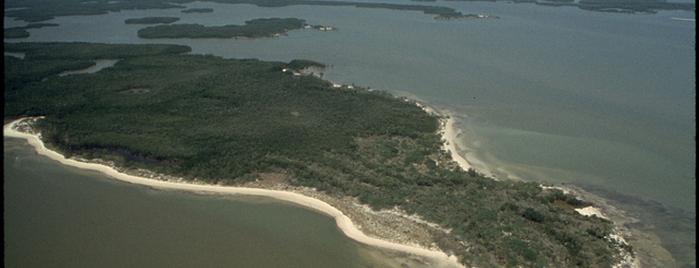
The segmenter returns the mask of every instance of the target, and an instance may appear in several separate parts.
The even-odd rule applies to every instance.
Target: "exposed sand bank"
[[[339,229],[348,237],[358,242],[368,245],[386,249],[399,251],[429,258],[435,261],[435,265],[443,266],[462,267],[455,256],[450,256],[443,252],[412,246],[395,243],[367,236],[354,225],[351,219],[336,208],[323,201],[297,193],[285,191],[254,188],[199,184],[158,180],[121,173],[109,166],[95,163],[88,163],[66,158],[58,152],[48,149],[40,138],[40,134],[33,134],[17,131],[15,126],[26,118],[16,120],[4,125],[3,130],[4,137],[23,138],[35,149],[38,154],[43,155],[66,165],[78,168],[97,171],[121,181],[162,189],[179,190],[202,193],[235,194],[270,197],[275,199],[289,202],[315,210],[334,218]]]

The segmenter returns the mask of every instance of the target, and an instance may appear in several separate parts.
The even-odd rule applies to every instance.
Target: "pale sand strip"
[[[586,206],[588,207],[578,208],[574,209],[576,212],[582,215],[587,216],[592,216],[594,215],[601,218],[610,220],[609,219],[609,218],[604,215],[598,207],[590,206]],[[547,186],[539,183],[539,187],[544,190],[559,190],[565,194],[573,194],[572,191],[563,187],[555,186]]]
[[[695,19],[693,18],[684,18],[676,17],[672,17],[669,19],[680,21],[686,21],[695,22]]]
[[[472,166],[465,158],[458,153],[457,148],[457,130],[454,125],[455,121],[452,117],[448,117],[443,127],[442,134],[443,138],[447,141],[443,145],[444,149],[450,152],[453,160],[465,171],[469,170]]]
[[[442,145],[442,149],[450,152],[452,159],[457,163],[459,167],[465,171],[466,171],[473,166],[462,156],[458,152],[456,143],[457,139],[458,131],[454,124],[455,124],[455,120],[451,116],[447,116],[446,120],[440,118],[440,127],[439,132],[443,141],[445,141]],[[415,101],[415,105],[417,106],[427,113],[439,116],[442,116],[442,113],[436,111],[436,109],[422,103]],[[406,99],[406,101],[410,101],[410,99]]]
[[[621,260],[617,263],[612,266],[612,268],[637,268],[641,267],[640,260],[637,256],[633,255],[626,251],[622,251],[621,256]],[[575,211],[582,215],[590,217],[593,215],[604,219],[611,220],[611,219],[603,214],[600,208],[592,206],[586,206],[588,207],[574,209]],[[623,244],[628,246],[629,244],[624,237],[625,236],[624,232],[620,229],[615,227],[612,234],[611,234],[606,238],[617,242],[615,243]]]
[[[575,211],[582,215],[587,216],[594,216],[592,215],[605,219],[609,219],[608,217],[604,216],[599,208],[592,206],[586,206],[588,207],[574,209],[576,210]]]
[[[19,119],[7,124],[3,128],[4,136],[25,139],[30,145],[34,147],[38,154],[43,155],[66,165],[82,169],[98,171],[121,181],[163,189],[180,190],[194,192],[203,192],[260,196],[268,197],[292,203],[313,209],[334,218],[339,229],[348,237],[358,242],[372,246],[409,253],[430,258],[443,263],[463,267],[458,261],[456,257],[440,251],[436,251],[418,247],[399,244],[367,236],[358,229],[347,216],[334,207],[320,200],[296,193],[283,191],[254,188],[211,185],[164,181],[157,180],[121,173],[110,167],[102,164],[81,162],[73,159],[68,159],[59,153],[46,148],[44,144],[37,135],[21,132],[14,129],[15,124],[25,119]]]

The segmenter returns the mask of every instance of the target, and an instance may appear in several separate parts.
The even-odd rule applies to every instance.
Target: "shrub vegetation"
[[[288,175],[286,183],[314,188],[334,196],[352,196],[376,209],[398,207],[451,230],[448,234],[435,232],[435,241],[444,251],[456,253],[468,266],[587,267],[609,267],[619,259],[620,245],[608,238],[613,226],[608,220],[580,215],[572,209],[585,204],[559,190],[542,190],[537,183],[493,180],[477,173],[460,170],[441,147],[437,117],[426,113],[414,104],[384,92],[332,87],[331,83],[313,76],[293,76],[281,71],[289,63],[228,59],[210,56],[184,55],[188,48],[168,45],[117,45],[74,43],[5,43],[7,51],[27,53],[24,60],[5,57],[5,116],[47,116],[36,125],[49,145],[66,154],[111,160],[123,166],[145,168],[190,179],[197,178],[211,183],[236,184],[258,179],[262,173],[283,172]],[[99,58],[121,58],[115,66],[95,73],[60,77],[54,74]],[[132,88],[148,89],[133,93]]]

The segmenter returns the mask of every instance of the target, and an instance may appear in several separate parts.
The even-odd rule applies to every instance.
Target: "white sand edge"
[[[472,167],[471,163],[458,153],[457,146],[457,130],[454,125],[455,121],[452,117],[448,117],[443,127],[442,134],[443,138],[447,141],[443,145],[444,149],[450,152],[452,158],[464,171],[468,171]]]
[[[26,118],[21,118],[3,126],[3,136],[24,139],[35,148],[36,152],[66,165],[82,169],[97,171],[121,181],[163,189],[170,189],[194,192],[207,192],[229,194],[237,194],[268,197],[289,202],[315,210],[334,218],[339,229],[348,237],[363,244],[387,249],[395,250],[448,262],[461,267],[465,267],[458,262],[457,257],[440,251],[436,251],[418,247],[399,244],[367,236],[354,225],[350,218],[334,207],[320,200],[300,194],[292,192],[254,188],[211,185],[204,185],[178,182],[162,181],[121,173],[110,167],[102,164],[82,162],[66,158],[58,152],[48,149],[37,135],[16,131],[13,126]]]
[[[578,213],[585,216],[597,216],[597,217],[609,220],[609,217],[605,216],[601,211],[600,208],[592,206],[585,206],[587,207],[579,208],[575,208],[574,210]],[[549,186],[541,184],[539,184],[539,187],[544,190],[559,190],[565,194],[570,194],[573,192],[563,187],[555,186]]]
[[[439,133],[443,141],[442,145],[442,149],[450,152],[452,159],[457,163],[459,167],[465,171],[467,171],[472,167],[471,163],[458,153],[456,142],[457,142],[458,131],[455,126],[455,121],[452,116],[448,116],[445,120],[440,120],[440,126]],[[422,103],[406,98],[406,101],[413,101],[415,105],[422,109],[424,111],[429,114],[441,115],[441,113],[437,112],[436,109]]]
[[[592,206],[586,206],[588,207],[579,208],[575,209],[575,211],[582,215],[587,216],[594,216],[592,215],[605,219],[609,219],[609,218],[603,215],[599,208]]]

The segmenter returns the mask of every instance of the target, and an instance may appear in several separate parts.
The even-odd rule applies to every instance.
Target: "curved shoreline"
[[[454,127],[455,121],[451,116],[446,119],[444,123],[443,132],[443,136],[446,141],[443,145],[444,149],[450,152],[452,158],[465,172],[472,168],[472,164],[465,158],[459,154],[456,145],[458,133],[455,126]]]
[[[395,243],[367,236],[354,225],[350,218],[336,208],[321,200],[297,193],[285,191],[256,188],[213,185],[166,181],[152,179],[121,173],[109,166],[100,164],[83,162],[67,158],[58,152],[48,149],[38,135],[26,133],[15,130],[14,126],[19,122],[28,118],[20,118],[3,126],[3,136],[7,137],[24,139],[40,154],[65,165],[82,169],[97,171],[120,181],[161,189],[180,190],[192,192],[203,192],[225,194],[236,194],[267,197],[296,204],[319,212],[335,219],[336,224],[345,236],[360,243],[386,249],[399,251],[430,258],[438,261],[451,263],[460,267],[465,267],[458,262],[457,257],[443,252],[412,246]]]
[[[464,157],[459,154],[457,148],[456,142],[457,142],[458,131],[455,126],[455,121],[453,118],[451,113],[446,113],[446,119],[443,118],[439,120],[440,126],[438,132],[443,140],[442,147],[443,150],[450,152],[452,160],[457,163],[457,164],[462,170],[467,171],[472,168],[472,164]],[[437,111],[436,109],[418,101],[414,101],[415,105],[417,106],[427,113],[436,115],[443,116],[443,113]]]
[[[449,152],[453,161],[464,171],[467,171],[472,168],[481,174],[495,180],[499,180],[489,168],[485,167],[485,164],[481,161],[472,157],[470,161],[463,155],[459,151],[460,149],[457,144],[459,135],[462,135],[461,130],[455,126],[456,122],[454,113],[448,110],[437,109],[429,106],[419,101],[415,101],[415,104],[425,112],[436,115],[440,117],[439,121],[440,125],[438,132],[443,141],[441,149]],[[518,177],[509,174],[507,175],[519,179]],[[475,169],[476,165],[481,167],[479,169]]]

